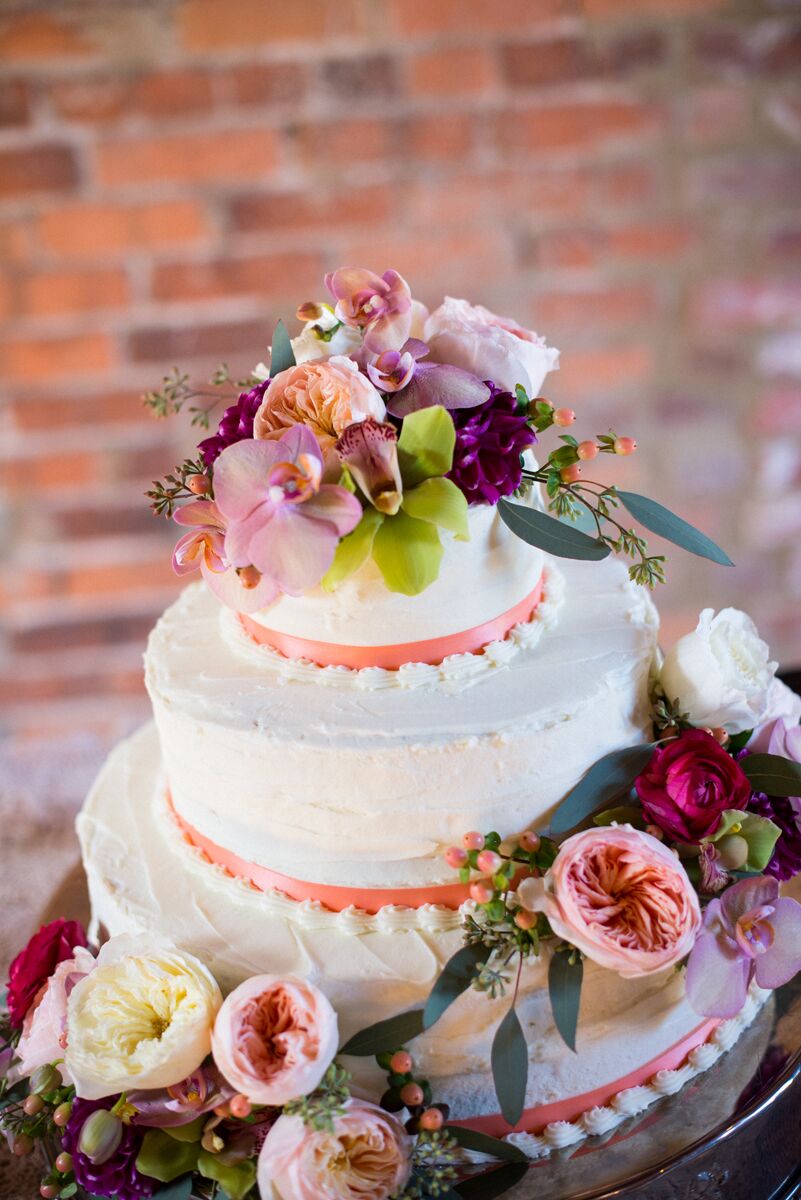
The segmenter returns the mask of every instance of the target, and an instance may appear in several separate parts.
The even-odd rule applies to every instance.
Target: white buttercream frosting
[[[166,611],[150,638],[146,658],[146,680],[153,704],[167,778],[177,812],[198,832],[241,857],[301,879],[355,886],[413,886],[454,881],[442,853],[469,828],[496,829],[505,837],[542,822],[591,764],[613,749],[640,741],[649,728],[648,678],[657,638],[657,617],[647,594],[629,582],[624,564],[610,560],[599,564],[564,563],[565,599],[559,617],[543,637],[534,622],[519,642],[495,655],[492,671],[475,656],[462,656],[445,682],[428,674],[429,686],[381,688],[382,671],[358,672],[361,687],[321,687],[318,668],[301,679],[273,669],[262,652],[246,655],[220,635],[219,606],[203,585],[193,585]]]

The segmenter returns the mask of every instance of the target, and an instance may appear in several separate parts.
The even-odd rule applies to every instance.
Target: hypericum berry
[[[479,851],[483,849],[485,841],[484,835],[477,831],[469,831],[463,835],[463,845],[469,851]]]
[[[537,914],[528,910],[522,909],[514,915],[514,922],[517,927],[524,931],[530,930],[537,923]]]
[[[34,1143],[30,1137],[25,1134],[21,1134],[14,1138],[11,1148],[12,1154],[17,1157],[24,1157],[32,1152]]]
[[[477,865],[479,870],[489,875],[495,874],[502,864],[502,860],[499,854],[492,850],[484,849],[477,855]]]
[[[416,1107],[423,1103],[424,1097],[424,1093],[420,1085],[414,1082],[409,1082],[403,1086],[400,1092],[400,1099],[407,1107]]]
[[[421,1116],[419,1120],[420,1129],[428,1131],[435,1131],[440,1129],[445,1121],[442,1112],[439,1108],[433,1107],[426,1110]]]
[[[57,1127],[62,1127],[66,1126],[69,1120],[72,1106],[70,1102],[64,1102],[55,1109],[53,1116],[53,1120]]]
[[[449,866],[455,869],[459,869],[467,863],[468,858],[468,854],[466,850],[460,847],[452,846],[446,850],[444,857]]]
[[[215,1115],[222,1118],[227,1118],[230,1114],[230,1110],[228,1102],[226,1101],[217,1106],[212,1110]]]
[[[229,1104],[230,1111],[232,1116],[238,1119],[246,1119],[250,1114],[252,1110],[252,1105],[248,1098],[242,1094],[237,1094],[230,1099]]]
[[[521,848],[528,853],[535,853],[539,850],[541,843],[540,835],[536,831],[530,830],[526,830],[520,836],[519,843]]]
[[[571,408],[562,407],[555,410],[553,416],[553,423],[559,427],[567,427],[573,424],[576,419],[576,414]]]
[[[645,832],[657,840],[661,842],[664,838],[664,834],[660,827],[654,824],[648,824],[646,827]]]
[[[60,1189],[58,1185],[44,1180],[40,1186],[39,1193],[43,1200],[54,1200],[58,1195]]]
[[[192,474],[187,481],[187,488],[194,494],[199,496],[208,493],[211,487],[211,482],[209,478],[206,474]]]
[[[581,469],[580,464],[575,463],[564,467],[560,471],[560,477],[563,483],[569,484],[577,482],[581,474]]]
[[[313,301],[303,302],[297,309],[296,312],[297,319],[304,322],[311,321],[318,321],[323,315],[325,310],[320,303]]]
[[[599,452],[599,446],[593,441],[587,440],[580,443],[577,448],[577,453],[580,459],[584,461],[589,461],[596,458]]]
[[[39,1114],[45,1106],[44,1102],[40,1096],[36,1094],[32,1094],[27,1097],[23,1103],[23,1110],[27,1116],[33,1117]]]
[[[64,1151],[57,1156],[54,1163],[55,1169],[62,1174],[67,1174],[72,1171],[73,1163],[72,1155]]]
[[[481,879],[472,883],[470,887],[470,895],[474,902],[478,904],[487,904],[492,900],[494,893],[492,887]]]
[[[615,455],[627,456],[633,454],[637,448],[637,443],[632,437],[620,437],[615,439],[613,447]]]
[[[725,746],[729,739],[729,733],[722,727],[715,727],[711,729],[711,734],[721,745]]]
[[[237,568],[237,574],[243,587],[249,590],[257,586],[261,579],[261,572],[254,566],[250,565],[242,568]]]
[[[390,1069],[394,1074],[404,1075],[412,1071],[413,1061],[411,1056],[407,1051],[401,1050],[395,1052],[392,1056],[389,1063]]]

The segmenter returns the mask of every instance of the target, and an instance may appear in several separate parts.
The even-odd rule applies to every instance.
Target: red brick
[[[275,165],[277,151],[275,134],[267,129],[231,129],[225,131],[110,141],[99,144],[97,151],[100,177],[106,185],[159,183],[165,181],[192,183],[230,182],[234,180],[252,180],[262,177]]]
[[[131,110],[133,91],[133,80],[127,74],[99,75],[60,79],[53,83],[50,89],[50,100],[57,114],[68,120],[100,122],[120,117]]]
[[[626,30],[604,39],[603,43],[596,46],[596,54],[599,69],[607,76],[618,79],[622,76],[650,68],[661,67],[665,62],[669,53],[668,30],[663,27]]]
[[[548,232],[535,239],[527,258],[539,267],[546,269],[589,269],[596,265],[602,253],[603,235],[598,229],[571,229]]]
[[[651,133],[658,127],[659,115],[652,105],[631,101],[609,101],[594,103],[568,104],[556,106],[540,106],[530,110],[503,114],[497,121],[498,138],[512,149],[540,151],[596,148]]]
[[[400,89],[396,58],[387,54],[353,56],[331,59],[321,64],[320,71],[325,89],[334,100],[346,103],[355,103],[373,100],[384,100],[396,97]]]
[[[586,39],[572,36],[548,38],[524,43],[513,43],[502,47],[502,75],[513,88],[528,88],[579,80],[597,72],[597,63],[594,59],[590,45]]]
[[[87,539],[152,534],[157,525],[157,520],[149,509],[143,497],[132,505],[123,504],[116,494],[112,500],[105,498],[96,504],[84,503],[51,509],[48,515],[49,524],[53,527],[54,536],[64,539]]]
[[[451,160],[461,161],[469,156],[473,140],[473,127],[471,117],[458,113],[450,114],[434,114],[412,118],[405,129],[407,150],[413,161],[422,161],[429,160],[439,164]]]
[[[40,491],[70,487],[83,487],[97,480],[98,456],[93,452],[88,450],[75,453],[53,453],[14,459],[0,464],[0,477],[8,489],[26,495]]]
[[[509,0],[504,4],[499,4],[494,0],[391,0],[390,11],[393,24],[400,32],[414,35],[447,34],[464,31],[507,34],[509,30],[535,26],[558,17],[575,15],[575,0],[537,0],[536,4],[528,0]]]
[[[219,77],[235,103],[245,106],[295,103],[301,100],[307,91],[309,73],[305,64],[285,62],[235,66],[219,73]]]
[[[7,409],[13,426],[21,431],[46,431],[91,425],[95,427],[113,425],[146,419],[140,393],[128,391],[115,391],[92,394],[82,390],[79,395],[66,397],[61,394],[30,394],[12,400]]]
[[[270,334],[271,323],[265,314],[265,319],[205,325],[195,321],[189,327],[148,326],[134,329],[129,336],[130,356],[134,362],[152,362],[160,364],[184,361],[194,357],[212,358],[241,351],[262,353]]]
[[[795,280],[765,279],[709,279],[696,290],[693,306],[694,318],[701,326],[708,325],[720,328],[734,328],[796,326],[801,322],[801,282]]]
[[[573,349],[570,354],[562,357],[558,374],[554,376],[551,391],[554,397],[558,395],[578,401],[584,398],[612,393],[619,389],[641,386],[647,382],[652,374],[654,364],[651,350],[646,345],[631,345],[594,350]]]
[[[21,79],[0,80],[0,127],[11,127],[25,125],[29,118],[29,98],[27,84]]]
[[[302,230],[325,230],[345,225],[379,222],[387,219],[392,211],[393,189],[388,185],[368,185],[330,193],[314,189],[292,192],[258,193],[234,197],[229,203],[229,214],[232,227],[238,232]]]
[[[491,88],[496,79],[495,60],[491,53],[484,47],[463,47],[450,49],[439,49],[420,54],[411,59],[409,70],[412,89],[416,94],[432,96],[470,95],[483,93]]]
[[[155,270],[152,285],[152,295],[159,300],[197,300],[214,299],[232,295],[249,294],[282,298],[305,295],[308,290],[319,287],[324,273],[322,258],[316,254],[287,253],[219,259],[197,263],[181,261],[160,264]]]
[[[606,329],[611,326],[623,326],[627,328],[634,324],[650,322],[660,309],[653,288],[642,283],[614,288],[599,288],[583,291],[569,290],[536,294],[531,301],[532,320],[535,327],[550,332],[560,326],[568,335],[575,336],[575,331],[579,326],[582,332]]]
[[[56,143],[42,143],[37,145],[30,145],[20,149],[7,149],[0,152],[0,197],[6,198],[47,191],[60,192],[73,190],[77,184],[79,173],[76,155],[71,147]]]
[[[58,113],[67,119],[96,122],[106,121],[135,113],[155,118],[202,114],[211,111],[213,96],[213,74],[207,70],[185,69],[168,71],[157,71],[141,74],[107,73],[83,78],[60,80],[51,89],[52,101]]]
[[[149,248],[197,241],[209,235],[209,228],[202,206],[192,200],[179,200],[133,206],[106,204],[81,204],[59,209],[41,216],[38,227],[42,243],[52,252],[71,257],[96,257],[105,253],[136,248]]]
[[[0,222],[0,262],[6,265],[24,263],[30,259],[35,249],[28,222],[20,219],[15,221],[10,220]]]
[[[661,190],[655,162],[634,161],[599,166],[594,173],[597,202],[603,210],[606,206],[615,213],[624,208],[652,206]]]
[[[34,382],[46,379],[56,380],[63,375],[90,373],[106,369],[113,365],[115,358],[114,348],[109,337],[100,333],[79,335],[69,338],[7,339],[0,349],[0,364],[2,371],[11,379],[26,382]]]
[[[418,297],[423,289],[425,303],[438,304],[447,288],[457,295],[457,288],[475,287],[475,280],[490,271],[496,285],[511,268],[513,245],[498,226],[483,226],[479,228],[433,233],[428,229],[415,233],[380,233],[343,243],[339,257],[344,262],[360,263],[380,272],[391,266],[404,273]]]
[[[377,118],[346,118],[333,122],[317,122],[300,126],[296,132],[304,156],[316,169],[323,165],[343,168],[354,162],[375,161],[397,156],[401,149],[399,125]]]
[[[748,135],[751,125],[751,96],[740,85],[711,84],[694,90],[688,90],[681,98],[681,114],[685,131],[689,139],[707,145],[743,138]]]
[[[691,203],[698,205],[708,202],[715,206],[723,204],[731,208],[745,204],[775,205],[777,196],[781,196],[783,208],[801,204],[801,161],[795,156],[784,155],[774,150],[750,147],[741,151],[724,155],[699,157],[689,162],[686,169],[687,196]]]
[[[204,69],[186,69],[148,73],[139,79],[134,92],[135,108],[155,118],[210,112],[213,100],[213,81],[210,72]]]
[[[343,0],[334,7],[326,0],[294,0],[287,4],[268,4],[261,0],[225,0],[225,13],[220,12],[219,0],[187,0],[178,9],[178,33],[187,49],[213,52],[238,47],[251,48],[262,43],[293,41],[308,41],[312,34],[318,42],[328,35],[344,37],[355,32],[357,28],[352,0]]]
[[[616,229],[609,232],[605,238],[606,252],[617,258],[651,260],[674,259],[684,253],[693,246],[695,240],[691,229],[686,225],[655,222],[653,223]]]
[[[65,312],[120,308],[129,301],[129,286],[125,272],[118,269],[98,269],[87,271],[50,271],[37,273],[22,280],[20,288],[20,311],[32,315],[47,315]]]
[[[12,629],[8,639],[12,653],[22,653],[58,650],[68,646],[72,648],[118,645],[122,642],[133,641],[143,643],[159,615],[158,607],[154,607],[151,612],[111,614],[102,610],[82,620],[59,621],[22,628]]]
[[[583,0],[583,10],[587,17],[638,18],[646,16],[695,16],[727,7],[729,0]]]
[[[0,59],[14,61],[83,56],[92,51],[92,46],[77,28],[46,12],[24,14],[9,20],[0,31]]]

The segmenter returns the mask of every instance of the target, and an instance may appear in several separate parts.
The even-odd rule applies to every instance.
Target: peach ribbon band
[[[661,1054],[625,1076],[586,1093],[555,1102],[526,1109],[515,1127],[510,1126],[500,1113],[467,1119],[450,1121],[449,1124],[461,1126],[496,1137],[503,1137],[513,1130],[540,1134],[550,1123],[574,1121],[588,1110],[609,1104],[617,1094],[632,1087],[644,1085],[661,1070],[675,1070],[683,1064],[691,1051],[706,1042],[720,1022],[716,1017],[703,1022],[680,1041]]]
[[[298,880],[266,867],[246,861],[231,851],[217,845],[187,822],[175,809],[172,799],[168,794],[168,805],[186,841],[202,852],[210,863],[222,868],[233,877],[248,881],[260,891],[279,890],[295,901],[318,901],[333,912],[340,912],[352,906],[374,916],[383,907],[391,905],[419,908],[429,903],[456,910],[469,898],[469,886],[458,883],[415,888],[357,888]]]
[[[306,659],[320,666],[342,666],[357,670],[373,667],[395,670],[408,663],[438,665],[450,655],[477,653],[491,642],[504,639],[515,625],[531,619],[542,597],[543,581],[542,575],[534,590],[516,605],[496,618],[461,632],[443,637],[394,645],[374,646],[350,646],[302,638],[269,629],[245,614],[239,614],[240,621],[247,634],[258,644],[268,646],[290,659]]]

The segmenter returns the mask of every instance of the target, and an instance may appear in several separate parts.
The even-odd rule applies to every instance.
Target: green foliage
[[[771,820],[756,814],[735,809],[723,811],[719,824],[709,841],[716,842],[731,834],[737,834],[745,840],[748,846],[748,857],[742,868],[748,872],[758,872],[763,870],[770,860],[781,831]]]
[[[444,475],[451,469],[455,444],[455,430],[452,418],[446,409],[437,404],[410,414],[404,419],[398,442],[398,457],[404,489],[410,489],[430,478]]]
[[[482,944],[473,943],[464,946],[457,951],[445,965],[432,989],[425,1006],[423,1020],[426,1029],[433,1025],[456,999],[475,981],[477,973],[487,960],[490,952]]]
[[[204,475],[210,478],[210,469],[206,467],[202,458],[188,459],[174,469],[173,473],[168,474],[163,481],[153,481],[153,487],[145,493],[151,503],[151,507],[155,515],[170,518],[180,501],[200,498],[189,488],[189,480],[194,476]],[[211,499],[213,494],[209,490],[202,498]]]
[[[376,1056],[386,1052],[392,1052],[423,1032],[423,1009],[414,1009],[386,1019],[366,1028],[353,1036],[340,1050],[341,1054],[361,1057]]]
[[[591,537],[536,509],[512,503],[502,498],[498,505],[498,511],[505,525],[521,539],[558,557],[586,560],[599,560],[608,557],[611,549],[602,539]]]
[[[503,1118],[512,1126],[516,1125],[523,1113],[528,1072],[528,1049],[513,1003],[497,1028],[491,1050],[491,1066],[496,1093]]]
[[[300,1116],[304,1123],[317,1130],[333,1131],[335,1117],[341,1114],[350,1095],[350,1074],[335,1062],[330,1065],[317,1089],[308,1095],[284,1105],[284,1114]]]
[[[801,764],[792,761],[781,756],[764,753],[747,755],[740,765],[755,791],[763,792],[770,796],[780,797],[801,796]]]
[[[654,744],[649,743],[614,751],[591,766],[580,781],[560,804],[551,818],[550,827],[551,833],[557,835],[565,833],[580,824],[597,809],[627,792],[636,777],[646,766],[653,754]]]
[[[425,480],[416,487],[404,493],[402,504],[403,511],[409,516],[449,530],[460,540],[469,540],[469,530],[467,521],[468,505],[465,496],[453,481],[442,477],[433,477]]]
[[[148,1130],[144,1137],[140,1151],[135,1164],[138,1171],[161,1182],[170,1182],[197,1168],[200,1149],[199,1142],[191,1143],[181,1142],[170,1136],[168,1132],[162,1129],[155,1128]]]
[[[465,1149],[491,1156],[497,1159],[512,1162],[528,1162],[527,1155],[513,1143],[461,1126],[446,1126],[445,1130],[459,1146]]]
[[[571,948],[563,949],[557,948],[551,958],[548,981],[551,1006],[555,1025],[563,1040],[571,1051],[576,1052],[576,1034],[583,977],[583,962],[580,954]]]
[[[243,1160],[234,1164],[227,1164],[219,1157],[202,1149],[198,1157],[197,1169],[206,1178],[220,1185],[230,1200],[244,1200],[256,1183],[257,1171],[256,1162],[252,1159]]]
[[[360,523],[338,543],[332,564],[320,583],[324,590],[331,591],[358,570],[371,555],[376,532],[384,520],[384,515],[371,507],[364,510]]]
[[[280,372],[296,365],[296,361],[289,336],[283,323],[280,319],[276,325],[273,335],[271,350],[270,371],[270,377],[274,378]]]
[[[734,566],[728,555],[707,536],[657,502],[639,494],[617,489],[618,498],[636,520],[648,530],[698,556],[703,557],[722,565]]]
[[[401,509],[396,515],[385,519],[375,533],[372,550],[374,559],[389,590],[411,596],[417,595],[430,585],[438,577],[441,560],[444,552],[437,528],[426,521],[414,519]],[[435,410],[420,410],[421,413]]]

